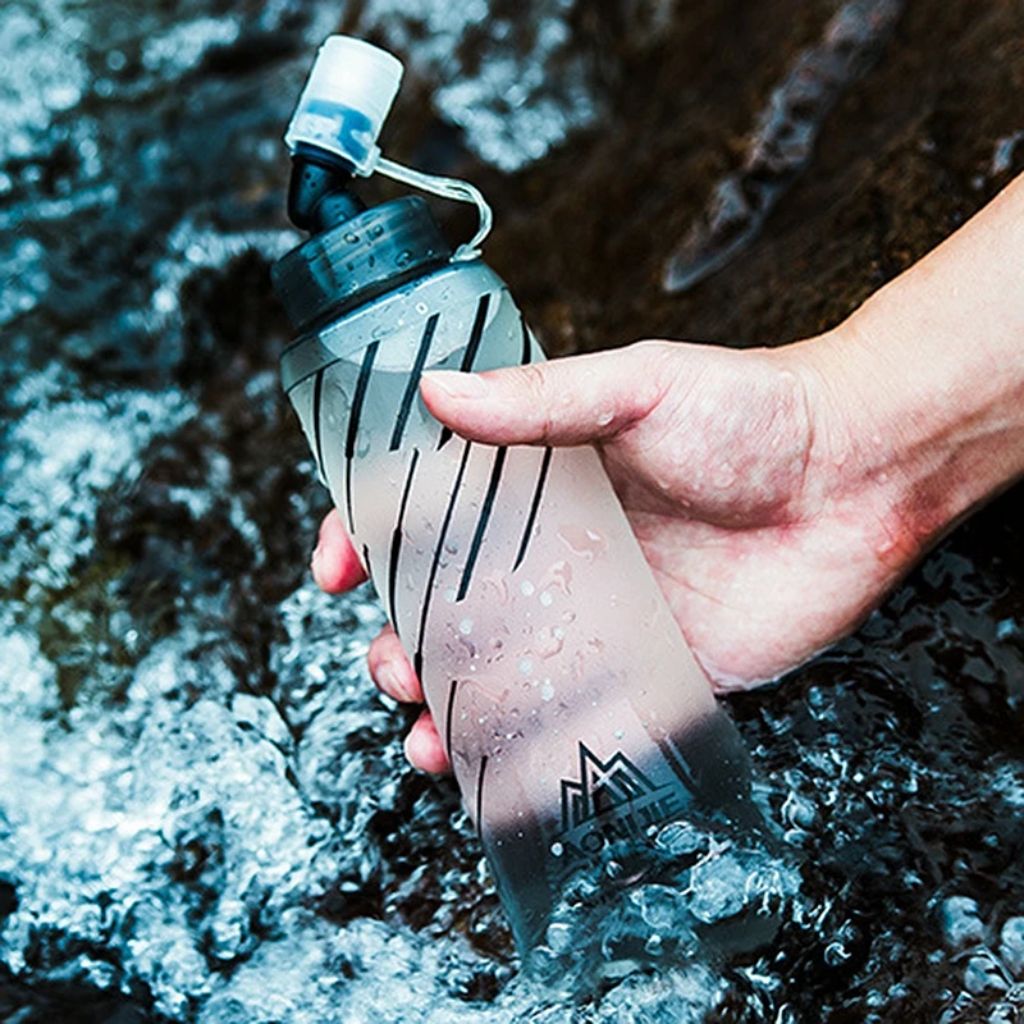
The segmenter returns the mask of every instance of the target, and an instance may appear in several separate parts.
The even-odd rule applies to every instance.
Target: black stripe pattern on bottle
[[[413,659],[414,668],[418,677],[422,679],[423,653],[428,616],[433,596],[433,590],[448,532],[472,447],[472,441],[464,443],[463,454],[452,487],[447,508],[443,518],[433,554],[422,603],[416,650]]]
[[[553,452],[552,447],[547,447],[544,451],[522,537],[512,569],[513,573],[520,566],[524,559],[531,541],[534,527],[542,500]]]
[[[445,744],[447,757],[450,765],[452,764],[453,752],[453,733],[454,711],[455,704],[458,687],[458,680],[452,679],[450,686],[446,710],[445,723]]]
[[[462,601],[467,595],[471,582],[474,569],[493,509],[507,454],[507,447],[500,447],[495,452],[495,456],[487,489],[477,522],[456,596],[456,602]]]
[[[315,455],[318,473],[322,481],[326,482],[325,468],[323,463],[321,413],[324,370],[320,370],[316,375],[314,382],[313,395],[313,419]]]
[[[469,339],[459,367],[460,372],[469,372],[472,368],[481,344],[490,302],[490,293],[484,293],[479,300]],[[441,429],[437,449],[441,449],[452,437],[452,430],[446,426]]]
[[[355,530],[352,491],[352,469],[362,409],[373,365],[380,342],[373,342],[365,351],[358,376],[349,418],[345,450],[345,485],[348,526],[350,535],[355,535]]]
[[[532,361],[532,350],[530,334],[524,318],[521,314],[520,321],[522,336],[522,346],[521,365],[529,365]]]
[[[481,758],[478,776],[476,792],[476,817],[475,817],[478,833],[482,835],[483,829],[482,809],[483,805],[483,793],[484,783],[489,756],[485,755]]]
[[[389,558],[388,573],[388,600],[389,616],[394,627],[398,631],[396,600],[396,585],[403,537],[404,521],[410,493],[420,453],[418,448],[414,448],[410,461],[404,486],[397,519],[392,535]]]
[[[695,780],[685,761],[679,754],[670,740],[666,739],[657,740],[657,745],[665,760],[675,775],[689,790],[693,791],[695,787]]]
[[[395,451],[400,448],[404,432],[419,385],[420,380],[437,327],[440,314],[435,313],[427,320],[414,363],[408,379],[390,440],[390,450]]]

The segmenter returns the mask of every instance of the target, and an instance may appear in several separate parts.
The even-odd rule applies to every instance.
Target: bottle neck
[[[296,227],[312,234],[318,234],[337,226],[364,211],[367,207],[351,188],[354,172],[351,164],[332,154],[314,149],[301,143],[293,156],[287,203],[288,218]]]
[[[424,199],[406,196],[368,209],[351,190],[352,168],[342,160],[299,151],[295,154],[289,191],[288,215],[297,228],[311,232],[311,237],[276,262],[271,271],[273,286],[295,328],[304,333],[371,299],[444,266],[453,256]]]

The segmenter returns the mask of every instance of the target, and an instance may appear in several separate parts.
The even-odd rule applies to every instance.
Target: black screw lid
[[[451,251],[424,200],[418,197],[406,197],[371,208],[334,228],[310,238],[277,261],[271,271],[274,288],[297,330],[304,331],[393,288],[442,266],[451,258]]]

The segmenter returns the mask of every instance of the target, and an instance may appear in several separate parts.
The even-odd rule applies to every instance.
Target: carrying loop
[[[379,155],[365,171],[358,172],[365,175],[377,172],[391,179],[450,200],[476,205],[479,217],[479,226],[473,237],[458,248],[452,256],[452,260],[468,260],[476,258],[481,254],[481,245],[490,232],[493,222],[492,211],[482,193],[473,185],[463,180],[442,176],[433,175],[410,168]]]

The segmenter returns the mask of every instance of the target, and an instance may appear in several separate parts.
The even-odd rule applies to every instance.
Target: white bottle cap
[[[285,135],[285,142],[292,153],[302,143],[334,154],[350,162],[358,173],[370,174],[379,155],[376,141],[399,87],[403,72],[403,64],[390,53],[354,37],[335,35],[327,38],[320,49]]]

